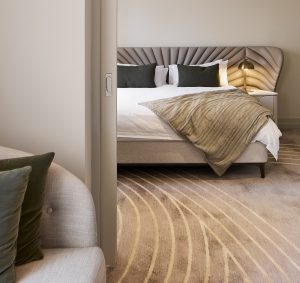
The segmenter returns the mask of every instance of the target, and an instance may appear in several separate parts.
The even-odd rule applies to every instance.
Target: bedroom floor
[[[259,178],[259,169],[254,166],[233,166],[224,177],[216,177],[209,167],[120,168],[118,174],[118,250],[116,267],[108,272],[108,282],[158,282],[269,282],[300,282],[300,130],[289,130],[284,132],[279,157],[279,162],[275,163],[271,156],[266,168],[266,179]]]

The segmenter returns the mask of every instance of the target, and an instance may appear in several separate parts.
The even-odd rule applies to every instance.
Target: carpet
[[[208,167],[172,167],[118,168],[118,249],[116,266],[108,272],[108,282],[128,282],[132,283],[149,282],[169,282],[173,283],[184,282],[300,282],[300,131],[285,131],[281,144],[279,162],[270,157],[266,170],[266,178],[261,180],[258,167],[252,166],[234,166],[222,177],[217,177]]]

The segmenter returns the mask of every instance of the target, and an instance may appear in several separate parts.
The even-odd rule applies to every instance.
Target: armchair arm
[[[44,204],[41,228],[41,239],[43,248],[70,248],[91,247],[97,245],[97,231],[95,209],[93,200],[90,192],[86,186],[76,177],[68,171],[53,162],[49,169],[46,183]],[[14,158],[31,155],[31,154],[13,149],[0,146],[0,159]]]
[[[97,245],[97,238],[96,219],[94,203],[90,192],[84,184],[80,180],[65,169],[54,163],[49,170],[46,186],[46,191],[42,223],[42,230],[41,234],[43,247],[48,248],[89,247]]]

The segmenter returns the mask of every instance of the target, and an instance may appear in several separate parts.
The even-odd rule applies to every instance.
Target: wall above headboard
[[[300,8],[300,0],[279,1],[267,0],[263,1],[259,0],[246,1],[234,0],[227,1],[221,0],[187,0],[183,1],[177,0],[123,0],[118,2],[118,47],[132,47],[137,46],[141,47],[156,46],[162,47],[175,46],[275,46],[281,48],[284,53],[284,64],[276,90],[278,94],[278,107],[279,125],[283,128],[300,128],[300,106],[299,83],[300,49],[300,37],[298,37],[300,22],[299,12]]]
[[[228,76],[229,84],[238,87],[243,86],[243,80],[242,71],[238,69],[238,65],[247,57],[255,66],[255,70],[247,70],[247,85],[249,89],[276,90],[278,80],[283,64],[283,53],[280,48],[272,47],[259,47],[118,47],[117,59],[119,63],[134,64],[140,65],[154,63],[167,66],[171,64],[183,64],[187,65],[200,64],[213,61],[219,59],[229,60],[228,67]]]

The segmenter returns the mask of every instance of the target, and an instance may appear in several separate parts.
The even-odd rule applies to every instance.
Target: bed
[[[207,163],[204,153],[179,135],[166,123],[156,116],[153,112],[138,103],[161,98],[166,98],[189,93],[201,92],[215,89],[199,88],[181,88],[170,85],[166,85],[158,88],[146,89],[118,89],[118,165],[199,165]],[[225,90],[237,88],[243,85],[242,75],[238,67],[239,63],[247,56],[255,64],[255,68],[247,77],[247,85],[252,89],[275,90],[278,80],[283,61],[283,56],[280,49],[273,47],[197,47],[190,48],[186,47],[178,48],[118,48],[118,63],[140,65],[154,63],[160,65],[181,64],[190,65],[209,62],[219,59],[229,60],[228,69],[228,77],[229,85],[221,88]],[[233,163],[238,164],[254,164],[260,166],[261,177],[265,177],[265,166],[268,156],[268,149],[276,158],[278,153],[280,132],[272,120],[270,119],[257,135],[246,149]]]

